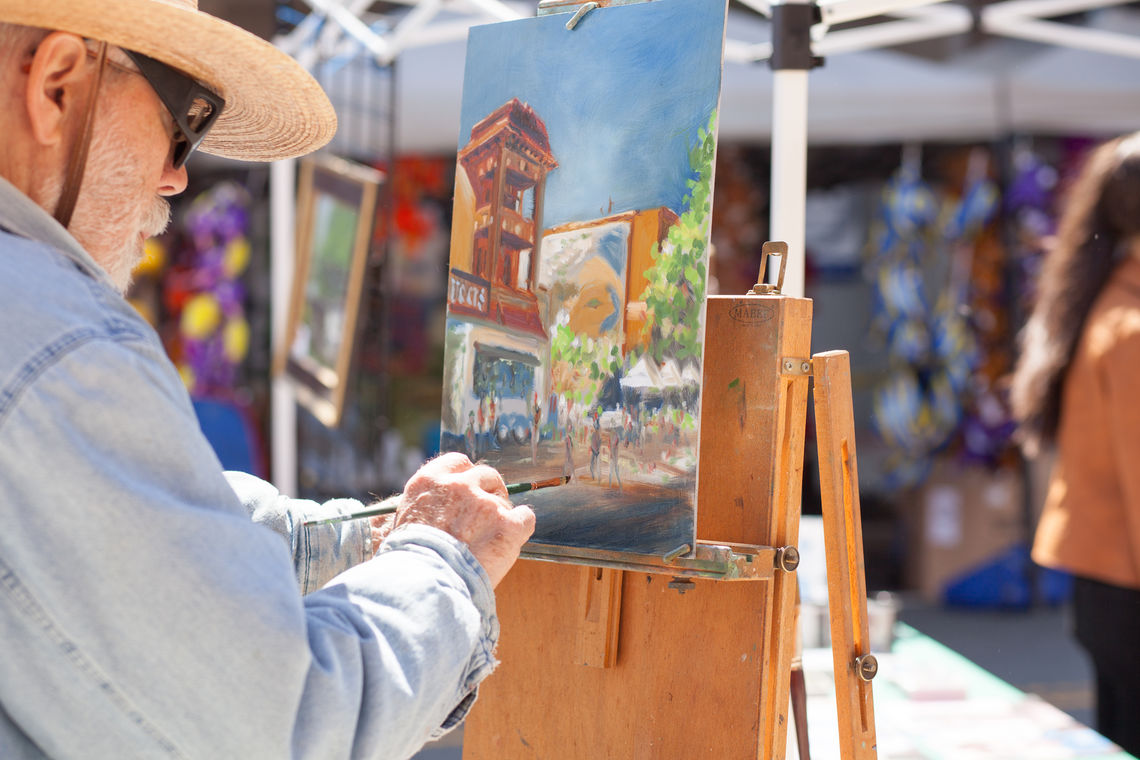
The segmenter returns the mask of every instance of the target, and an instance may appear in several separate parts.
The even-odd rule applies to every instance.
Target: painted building
[[[678,215],[665,206],[641,211],[628,211],[592,220],[558,225],[546,230],[542,239],[540,260],[542,264],[537,288],[546,302],[546,324],[557,322],[561,310],[565,321],[577,333],[596,338],[608,333],[615,336],[625,357],[634,347],[644,347],[648,341],[646,306],[641,297],[649,283],[645,272],[654,265],[653,252],[666,238],[669,228],[677,223]],[[582,284],[579,291],[571,294],[563,283],[570,281]]]
[[[535,289],[539,263],[537,253],[546,175],[559,165],[552,155],[545,125],[531,107],[513,98],[473,126],[469,142],[459,151],[448,292],[448,363],[444,379],[451,391],[443,422],[445,429],[461,433],[483,405],[482,417],[487,418],[490,400],[496,401],[496,417],[509,428],[527,424],[536,395],[545,386],[544,365],[549,353],[548,335],[542,319]]]

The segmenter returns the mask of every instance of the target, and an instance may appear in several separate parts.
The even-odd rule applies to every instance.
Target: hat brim
[[[204,13],[154,0],[83,0],[0,0],[0,21],[69,32],[139,52],[174,67],[216,90],[225,99],[225,108],[199,149],[210,154],[245,161],[271,161],[305,155],[327,144],[336,133],[336,114],[328,98],[314,78],[290,56],[258,37],[230,23]]]

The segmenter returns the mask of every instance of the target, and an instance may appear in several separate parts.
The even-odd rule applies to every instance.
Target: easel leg
[[[799,754],[799,760],[812,760],[812,751],[808,748],[807,735],[807,685],[804,681],[804,629],[800,627],[799,612],[801,608],[799,601],[799,588],[796,588],[796,654],[791,657],[791,719],[796,722],[796,749]]]
[[[849,358],[847,351],[833,351],[815,355],[812,359],[822,507],[827,564],[830,621],[841,755],[846,760],[870,760],[877,757],[871,679],[876,665],[869,651],[865,586]]]
[[[772,585],[770,623],[766,626],[765,667],[767,673],[779,675],[765,679],[761,701],[761,732],[769,746],[761,757],[782,760],[786,753],[791,666],[795,651],[796,609],[798,582],[793,566],[776,573]],[[771,546],[794,546],[798,540],[806,409],[809,384],[805,369],[792,375],[782,375],[777,414],[779,421],[776,431],[776,449],[773,491],[773,512],[768,539]],[[792,367],[797,369],[805,364],[790,360]]]
[[[810,750],[807,730],[806,699],[806,686],[801,662],[795,661],[792,666],[790,686],[793,716],[796,731],[798,756],[800,760],[810,760]]]
[[[800,760],[810,760],[810,752],[807,721],[806,685],[802,665],[802,647],[803,641],[800,617],[801,605],[797,589],[795,617],[795,652],[791,666],[790,689],[793,718],[796,732],[798,756]]]

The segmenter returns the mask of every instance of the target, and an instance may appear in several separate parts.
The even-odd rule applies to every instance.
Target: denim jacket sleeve
[[[225,475],[238,498],[254,522],[269,528],[283,537],[292,554],[295,572],[302,594],[307,594],[323,586],[336,575],[371,557],[371,535],[369,520],[354,520],[328,525],[302,525],[305,521],[333,517],[362,509],[362,503],[351,499],[335,499],[323,503],[284,496],[272,485],[250,474],[228,470]]]
[[[463,715],[479,681],[491,671],[498,628],[490,580],[466,547],[440,531],[422,526],[405,526],[388,537],[376,558],[355,565],[312,593],[300,595],[290,550],[279,535],[251,521],[200,431],[184,390],[154,337],[115,325],[108,331],[84,328],[57,336],[0,378],[0,489],[6,528],[0,532],[0,642],[0,747],[37,746],[51,758],[405,758]],[[23,737],[2,736],[6,727],[18,727]]]

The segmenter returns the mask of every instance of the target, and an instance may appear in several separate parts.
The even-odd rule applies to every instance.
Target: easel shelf
[[[521,555],[525,559],[582,565],[628,571],[665,574],[689,578],[706,578],[723,581],[740,580],[770,580],[778,570],[793,571],[798,564],[798,551],[792,546],[775,548],[764,546],[705,541],[698,541],[695,551],[685,545],[686,556],[633,555],[628,553],[550,545],[528,544]]]

